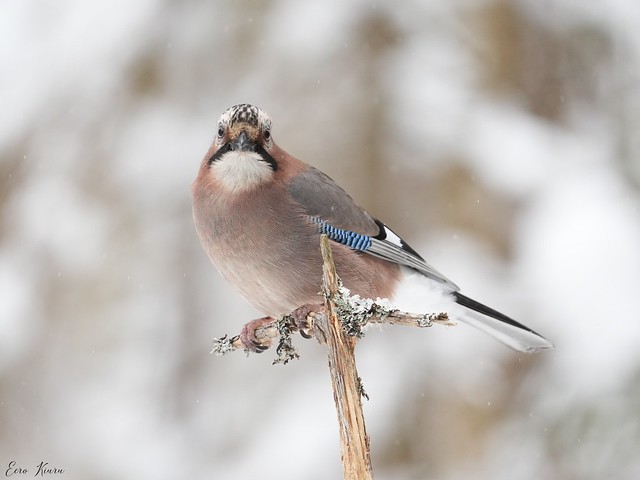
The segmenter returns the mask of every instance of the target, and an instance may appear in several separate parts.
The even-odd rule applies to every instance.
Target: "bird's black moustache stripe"
[[[262,158],[271,168],[274,172],[278,170],[278,165],[275,159],[266,151],[262,145],[259,145],[256,150],[256,154],[257,152]]]
[[[207,165],[209,166],[219,159],[226,153],[230,151],[231,151],[231,146],[229,142],[222,147],[208,160]]]
[[[273,171],[277,171],[278,165],[275,159],[260,145],[256,148],[255,152],[260,155],[261,159],[270,166]],[[227,143],[222,147],[207,161],[207,165],[210,166],[228,152],[232,151],[231,144]]]

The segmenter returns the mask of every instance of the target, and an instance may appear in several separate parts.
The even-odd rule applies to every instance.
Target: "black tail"
[[[465,315],[462,320],[488,333],[512,348],[522,351],[529,352],[547,348],[553,348],[553,345],[544,337],[528,327],[493,309],[458,292],[452,292],[456,302],[470,310],[469,315]]]

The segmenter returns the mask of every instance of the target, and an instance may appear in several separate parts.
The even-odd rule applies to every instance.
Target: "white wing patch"
[[[271,179],[273,175],[273,171],[269,164],[262,160],[262,158],[257,152],[237,151],[229,151],[211,164],[211,170],[216,179],[222,187],[231,192],[236,193],[254,188],[266,182]]]
[[[371,246],[366,249],[366,252],[392,262],[411,267],[426,276],[437,281],[446,286],[449,291],[456,291],[460,288],[454,283],[420,257],[411,248],[404,244],[401,238],[385,225],[380,224],[384,231],[384,238],[381,240],[377,238],[372,238]]]
[[[403,246],[401,238],[395,234],[392,230],[385,225],[386,240],[401,248]]]

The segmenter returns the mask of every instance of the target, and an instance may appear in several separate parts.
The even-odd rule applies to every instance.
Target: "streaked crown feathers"
[[[244,124],[259,129],[267,128],[271,126],[271,120],[267,113],[255,106],[250,104],[237,104],[224,111],[220,117],[219,123],[228,127],[233,127],[239,124]]]

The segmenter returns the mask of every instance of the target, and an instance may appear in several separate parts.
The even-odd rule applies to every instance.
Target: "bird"
[[[253,104],[233,105],[221,114],[212,144],[204,156],[192,185],[192,206],[195,228],[202,247],[224,278],[264,316],[244,325],[240,338],[246,350],[259,352],[269,347],[256,341],[255,328],[307,305],[318,305],[323,263],[319,247],[321,234],[325,234],[331,241],[335,266],[344,286],[352,293],[368,299],[387,299],[396,307],[409,303],[424,304],[431,312],[444,311],[452,318],[471,325],[519,352],[532,352],[552,348],[552,343],[537,332],[506,315],[461,293],[458,286],[429,263],[388,226],[364,210],[328,175],[289,154],[275,143],[272,132],[272,121],[267,113]]]

